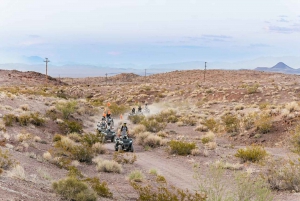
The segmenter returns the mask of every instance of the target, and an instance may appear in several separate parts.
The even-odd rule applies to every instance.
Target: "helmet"
[[[127,123],[126,122],[122,123],[126,125]]]

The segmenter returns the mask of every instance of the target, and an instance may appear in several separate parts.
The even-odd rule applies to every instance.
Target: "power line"
[[[205,81],[206,69],[207,65],[206,67],[207,62],[205,62],[205,66],[204,75],[204,83]]]

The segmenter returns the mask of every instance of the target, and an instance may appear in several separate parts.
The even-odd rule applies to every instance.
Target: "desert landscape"
[[[247,70],[206,70],[206,80],[203,79],[204,70],[174,71],[145,77],[133,74],[121,74],[109,77],[69,78],[58,79],[50,77],[46,83],[46,76],[40,73],[0,70],[1,115],[0,156],[0,200],[173,200],[286,200],[295,201],[300,199],[300,166],[299,162],[300,144],[300,129],[299,125],[300,107],[299,102],[300,76]],[[97,130],[97,123],[101,121],[102,114],[110,109],[114,121],[114,131],[118,132],[122,124],[126,121],[129,131],[129,135],[133,140],[134,152],[115,151],[114,142],[103,140],[103,134]],[[131,115],[131,109],[140,105],[144,108],[146,102],[151,113]]]

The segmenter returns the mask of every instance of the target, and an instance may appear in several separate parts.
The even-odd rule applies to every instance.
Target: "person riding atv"
[[[120,129],[120,132],[118,136],[120,137],[121,135],[123,137],[129,135],[129,131],[127,126],[126,123],[127,122],[124,122]]]
[[[133,106],[132,110],[132,114],[135,114],[135,108]]]
[[[142,108],[139,104],[138,108],[138,112],[142,112]]]
[[[106,116],[108,118],[112,117],[111,116],[111,114],[110,110],[108,110]]]

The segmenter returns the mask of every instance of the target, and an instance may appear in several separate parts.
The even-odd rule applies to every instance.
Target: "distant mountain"
[[[271,67],[258,67],[253,70],[260,71],[273,72],[277,72],[289,74],[300,74],[300,69],[295,69],[290,67],[284,63],[282,62],[277,63],[275,66],[274,66],[270,68]]]

